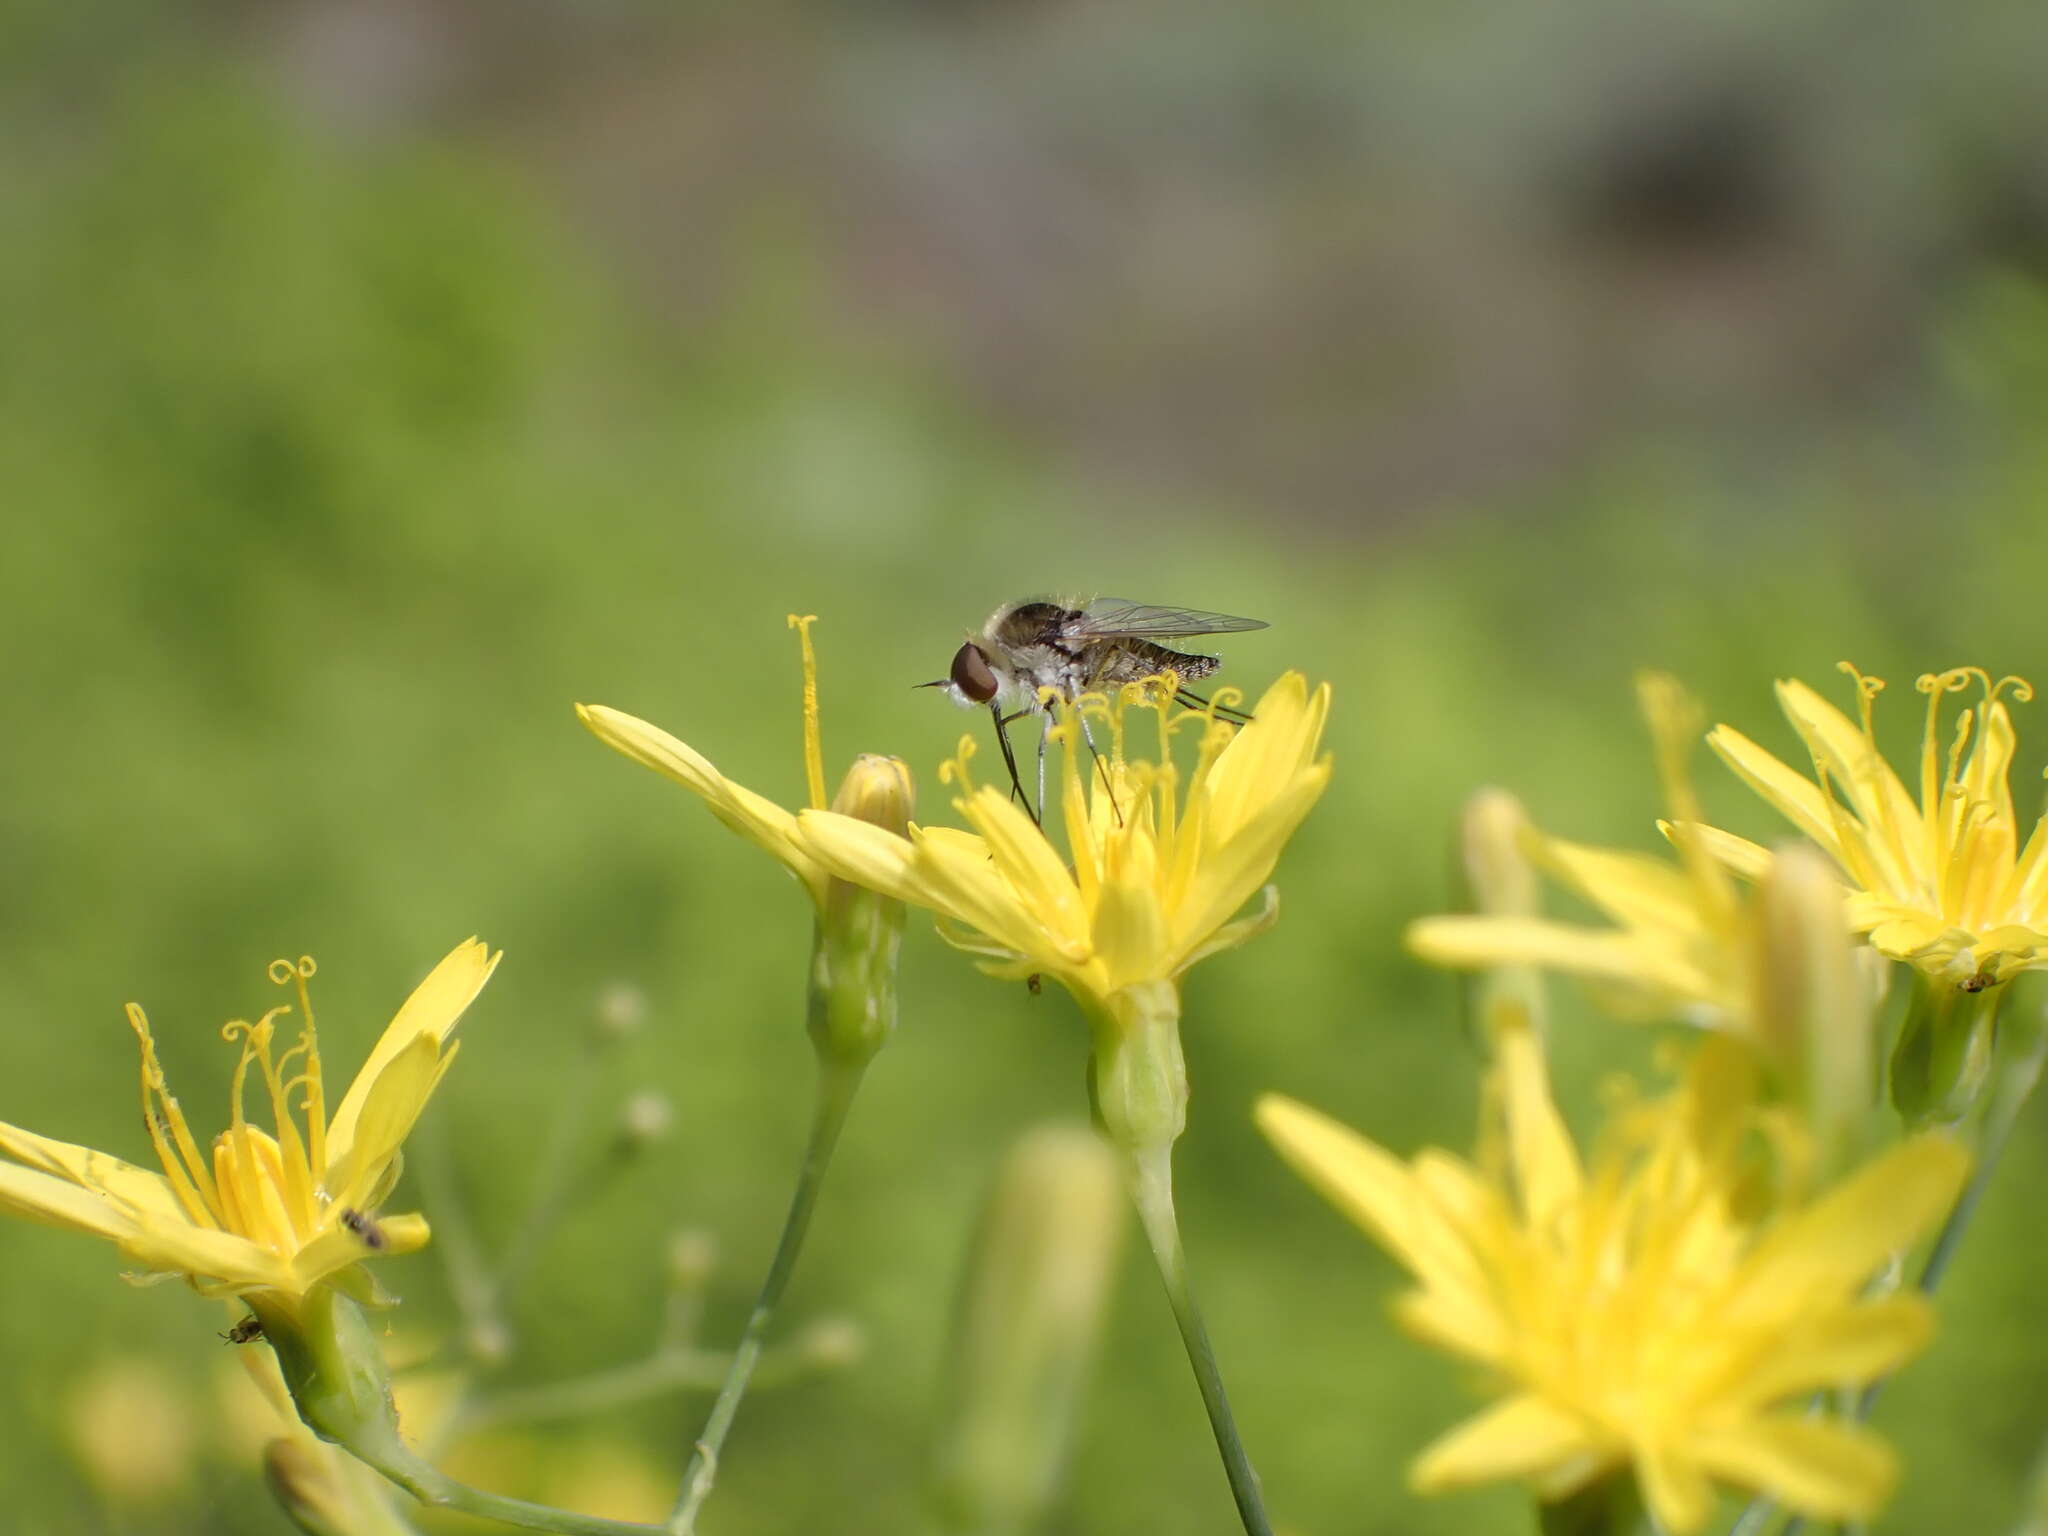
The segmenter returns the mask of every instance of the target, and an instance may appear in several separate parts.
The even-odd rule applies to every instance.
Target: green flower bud
[[[808,1027],[815,1046],[826,1062],[844,1065],[864,1064],[885,1041],[895,1025],[897,961],[905,918],[902,902],[833,875],[829,879],[819,911],[812,958]],[[915,798],[909,769],[898,759],[865,754],[856,759],[831,808],[904,837]]]
[[[932,1485],[943,1530],[975,1536],[1001,1536],[1033,1529],[1056,1491],[1072,1436],[1078,1402],[1094,1357],[1126,1218],[1118,1159],[1097,1135],[1079,1128],[1041,1127],[1022,1136],[1005,1158],[982,1212],[956,1316]]]
[[[1797,844],[1777,851],[1758,897],[1756,992],[1752,1016],[1757,1044],[1785,1099],[1801,1108],[1829,1167],[1843,1168],[1859,1160],[1867,1119],[1876,1098],[1873,999],[1848,927],[1840,881],[1827,858],[1817,849]]]

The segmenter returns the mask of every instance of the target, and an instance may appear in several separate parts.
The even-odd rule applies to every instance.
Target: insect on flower
[[[239,1320],[228,1330],[220,1334],[221,1339],[227,1343],[235,1345],[247,1344],[263,1337],[264,1328],[260,1319],[253,1315],[247,1315]]]
[[[1005,604],[991,615],[979,633],[969,635],[952,660],[948,677],[918,686],[942,688],[961,707],[989,706],[1015,798],[1021,799],[1036,822],[1045,797],[1045,743],[1053,718],[1045,706],[1045,691],[1071,702],[1087,691],[1099,691],[1169,673],[1176,681],[1175,699],[1189,708],[1211,709],[1210,701],[1188,691],[1183,684],[1212,675],[1222,664],[1218,656],[1180,652],[1158,642],[1267,628],[1264,621],[1190,609],[1152,606],[1115,599],[1034,598]],[[1033,712],[1041,716],[1036,802],[1024,794],[1007,726]],[[1217,715],[1240,721],[1249,718],[1226,706],[1215,706]],[[1080,724],[1091,753],[1101,758],[1084,718]]]
[[[348,1208],[342,1211],[339,1218],[342,1225],[352,1233],[368,1248],[374,1251],[382,1250],[386,1243],[385,1234],[373,1218],[356,1209]]]

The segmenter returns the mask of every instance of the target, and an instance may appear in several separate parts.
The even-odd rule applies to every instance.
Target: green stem
[[[1171,1142],[1148,1148],[1121,1147],[1133,1199],[1183,1339],[1200,1390],[1246,1536],[1272,1536],[1256,1474],[1249,1461],[1228,1402],[1218,1365],[1190,1285],[1172,1193]]]
[[[550,1138],[533,1190],[510,1249],[501,1260],[490,1286],[489,1301],[492,1318],[502,1329],[505,1310],[518,1286],[526,1279],[537,1256],[573,1203],[577,1147],[603,1076],[605,1051],[593,1043],[580,1055],[576,1075],[568,1091],[561,1096]]]
[[[1643,1527],[1647,1515],[1634,1477],[1623,1471],[1599,1479],[1559,1500],[1539,1501],[1536,1513],[1539,1536],[1629,1536]]]
[[[817,1096],[807,1149],[775,1255],[686,1470],[678,1503],[666,1529],[674,1536],[690,1536],[699,1510],[713,1487],[719,1455],[764,1346],[764,1336],[793,1272],[829,1163],[865,1069],[866,1061],[834,1061],[821,1054]]]
[[[416,1149],[412,1157],[434,1225],[434,1250],[440,1259],[462,1326],[462,1348],[472,1360],[502,1360],[509,1342],[495,1303],[495,1288],[448,1153],[444,1112],[428,1115],[413,1136]]]
[[[550,1532],[560,1536],[660,1536],[662,1527],[577,1514],[477,1489],[452,1478],[411,1451],[393,1430],[390,1434],[363,1434],[352,1437],[345,1447],[360,1460],[429,1506],[448,1509],[522,1528]]]
[[[681,1390],[708,1390],[721,1386],[732,1359],[726,1354],[683,1347],[665,1347],[640,1360],[537,1387],[508,1390],[475,1399],[463,1407],[452,1435],[464,1436],[505,1423],[589,1417]],[[785,1353],[765,1353],[754,1374],[754,1385],[778,1384],[814,1373],[818,1368],[815,1359],[800,1346]]]
[[[681,1389],[708,1389],[719,1385],[730,1362],[727,1356],[704,1351],[681,1349],[659,1351],[643,1360],[538,1387],[509,1390],[476,1399],[463,1407],[454,1435],[469,1435],[484,1427],[512,1422],[591,1416]]]
[[[2044,1060],[2048,1060],[2048,1030],[2036,1026],[2035,1037],[2003,1075],[1986,1116],[1973,1177],[1941,1230],[1916,1283],[1921,1292],[1933,1293],[1952,1259],[2023,1112],[2042,1076]]]
[[[2021,1115],[2039,1083],[2048,1059],[2048,1029],[2036,1024],[2022,1055],[2013,1061],[2002,1075],[1985,1117],[1976,1163],[1971,1179],[1947,1217],[1913,1284],[1918,1291],[1931,1296],[1940,1284],[1997,1169]],[[1730,1530],[1729,1536],[1757,1536],[1777,1512],[1774,1501],[1763,1497],[1753,1500]],[[1868,1419],[1886,1383],[1878,1381],[1865,1388],[1852,1404],[1849,1415],[1856,1422]],[[1783,1529],[1780,1536],[1796,1536],[1806,1522],[1795,1516]]]

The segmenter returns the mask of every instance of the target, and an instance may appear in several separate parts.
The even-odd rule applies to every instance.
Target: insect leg
[[[1023,790],[1013,749],[1006,728],[1009,722],[1003,714],[999,703],[992,701],[990,707],[1002,753],[1011,782],[1013,797],[1024,801],[1027,810],[1035,825],[1039,823],[1038,813]]]
[[[1205,711],[1213,710],[1217,717],[1236,724],[1249,724],[1253,718],[1250,714],[1227,705],[1216,705],[1187,689],[1180,688],[1174,698],[1185,707]]]
[[[1042,720],[1040,738],[1037,750],[1037,778],[1038,800],[1041,822],[1046,801],[1046,761],[1047,741],[1053,724],[1051,710],[1043,710],[1041,714]]]
[[[1107,761],[1093,740],[1086,714],[1077,707],[1075,712],[1085,742],[1093,757],[1095,766],[1100,773],[1118,826],[1124,825],[1120,807],[1116,801],[1114,784]]]

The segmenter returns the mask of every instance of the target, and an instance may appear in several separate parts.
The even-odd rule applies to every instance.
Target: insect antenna
[[[1039,812],[1023,789],[1013,748],[1007,733],[1007,725],[1025,711],[1005,717],[998,702],[991,701],[990,708],[1001,750],[1011,782],[1013,799],[1022,801],[1034,824],[1042,826]]]

